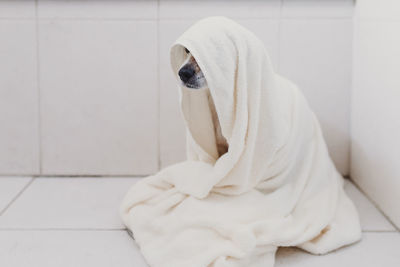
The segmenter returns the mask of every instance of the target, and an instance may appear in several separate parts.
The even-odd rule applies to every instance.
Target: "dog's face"
[[[187,57],[185,61],[182,65],[178,73],[178,75],[181,81],[183,86],[184,86],[191,89],[200,89],[205,88],[207,87],[207,83],[203,73],[197,63],[195,59],[187,49],[185,48],[186,55]]]

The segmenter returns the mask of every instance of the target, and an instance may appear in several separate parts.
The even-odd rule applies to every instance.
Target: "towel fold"
[[[179,88],[181,108],[187,129],[187,144],[188,160],[168,167],[156,174],[142,179],[132,187],[125,197],[121,206],[121,214],[124,223],[132,232],[147,262],[154,267],[261,267],[273,266],[276,249],[281,246],[296,246],[315,254],[322,254],[359,240],[362,234],[356,209],[343,190],[343,179],[335,168],[330,158],[317,120],[299,89],[292,83],[274,72],[268,55],[261,41],[249,31],[231,20],[223,17],[210,17],[197,22],[178,39],[171,49],[171,63],[175,75],[185,59],[185,47],[194,56],[207,81],[208,89],[194,90],[183,87]],[[223,134],[229,147],[225,154],[219,156],[216,141],[215,130],[208,100],[208,93],[212,97]]]

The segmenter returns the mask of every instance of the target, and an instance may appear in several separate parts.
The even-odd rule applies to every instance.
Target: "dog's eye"
[[[185,47],[185,52],[188,54],[190,51],[186,48]]]

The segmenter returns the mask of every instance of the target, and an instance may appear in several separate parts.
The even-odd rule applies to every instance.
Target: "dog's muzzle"
[[[178,74],[183,83],[188,83],[191,78],[194,77],[195,73],[195,71],[190,65],[186,65],[180,69]]]

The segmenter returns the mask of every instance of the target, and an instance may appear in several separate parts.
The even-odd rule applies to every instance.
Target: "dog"
[[[186,55],[186,59],[179,69],[178,74],[179,78],[181,82],[181,85],[189,89],[198,90],[207,90],[208,99],[210,111],[211,112],[215,135],[218,154],[219,157],[226,153],[229,148],[226,138],[222,134],[222,133],[217,112],[212,97],[209,92],[208,85],[205,77],[202,71],[197,63],[195,59],[187,48],[185,48]]]
[[[203,73],[197,63],[195,59],[187,48],[185,48],[186,55],[186,59],[182,65],[178,73],[178,74],[183,86],[184,86],[191,89],[202,89],[207,88],[207,82],[205,78]]]

